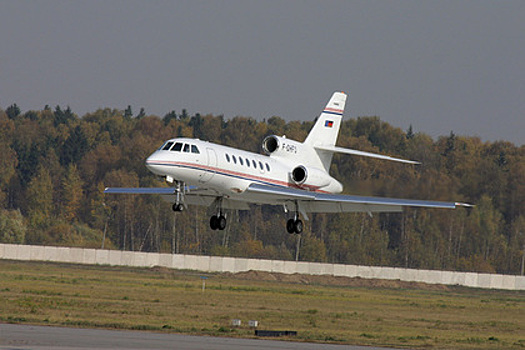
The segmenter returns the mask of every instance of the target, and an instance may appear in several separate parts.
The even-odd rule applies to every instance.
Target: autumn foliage
[[[483,142],[477,137],[458,136],[453,133],[435,140],[425,134],[393,127],[377,117],[362,117],[343,121],[338,142],[339,146],[380,153],[421,161],[423,165],[413,166],[336,154],[330,173],[345,185],[345,193],[394,197],[469,202],[477,205],[474,209],[445,210],[409,209],[402,213],[369,216],[365,213],[311,215],[300,237],[285,233],[286,216],[281,207],[254,206],[251,211],[228,211],[228,228],[222,232],[209,230],[209,215],[204,207],[191,207],[181,215],[173,213],[169,204],[157,196],[103,196],[105,186],[165,186],[163,180],[149,172],[144,165],[145,158],[169,138],[180,136],[194,137],[257,152],[264,137],[272,133],[303,141],[314,122],[287,122],[275,116],[263,121],[238,116],[229,120],[219,116],[169,112],[164,118],[142,114],[134,117],[131,110],[101,109],[78,118],[70,109],[50,108],[22,113],[17,105],[0,111],[0,242],[12,243],[60,245],[181,253],[238,256],[273,259],[294,259],[310,261],[520,274],[525,238],[525,148],[504,141]]]

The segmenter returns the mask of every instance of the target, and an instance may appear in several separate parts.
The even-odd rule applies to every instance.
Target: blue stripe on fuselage
[[[267,185],[276,186],[287,188],[289,187],[285,186],[266,181],[248,177],[244,176],[231,174],[222,172],[217,170],[213,171],[198,166],[194,166],[177,164],[154,163],[153,163],[148,163],[148,165],[163,166],[178,167],[188,169],[203,171],[210,173],[217,174],[234,178],[244,180],[255,182]]]

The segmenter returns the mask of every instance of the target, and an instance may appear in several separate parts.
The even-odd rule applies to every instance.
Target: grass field
[[[292,339],[300,341],[354,344],[410,348],[465,349],[525,348],[525,292],[494,291],[444,287],[423,288],[401,285],[367,287],[347,285],[331,285],[330,279],[305,283],[305,279],[297,278],[297,283],[261,280],[257,274],[239,276],[224,274],[207,274],[206,291],[202,292],[202,281],[198,273],[157,268],[149,269],[26,262],[0,261],[0,322],[53,325],[73,327],[126,329],[237,337],[254,337],[254,331],[247,327],[248,320],[259,320],[259,329],[280,330],[295,330],[299,334]],[[238,328],[231,328],[231,319],[242,319],[243,325]]]

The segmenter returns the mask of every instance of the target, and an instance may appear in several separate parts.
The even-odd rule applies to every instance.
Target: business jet
[[[286,225],[287,232],[299,234],[304,230],[301,217],[308,221],[308,213],[366,212],[370,214],[376,212],[400,212],[405,207],[438,208],[453,209],[459,206],[470,206],[463,203],[342,195],[343,185],[328,173],[334,152],[411,164],[419,164],[418,162],[372,153],[338,147],[336,143],[347,97],[344,92],[335,92],[304,141],[300,142],[282,136],[270,135],[263,140],[262,147],[266,155],[262,155],[197,139],[177,138],[168,140],[146,160],[146,167],[155,174],[164,177],[171,187],[149,188],[106,188],[104,192],[108,194],[157,194],[172,202],[174,212],[181,212],[189,205],[200,205],[210,207],[213,213],[210,220],[210,227],[214,230],[224,230],[226,226],[226,209],[249,210],[249,203],[260,204],[281,205],[286,213],[292,213]]]

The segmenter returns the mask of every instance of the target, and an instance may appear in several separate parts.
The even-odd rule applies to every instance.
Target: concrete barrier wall
[[[197,256],[193,255],[150,253],[94,249],[40,246],[0,244],[0,259],[46,261],[85,264],[114,265],[144,267],[162,266],[168,268],[194,270],[208,272],[229,272],[234,273],[252,270],[291,274],[295,273],[317,275],[326,275],[407,281],[412,282],[422,282],[432,284],[457,285],[478,288],[514,290],[525,290],[525,277],[521,276],[428,270],[405,269],[401,268],[350,265],[255,259],[224,257]]]

